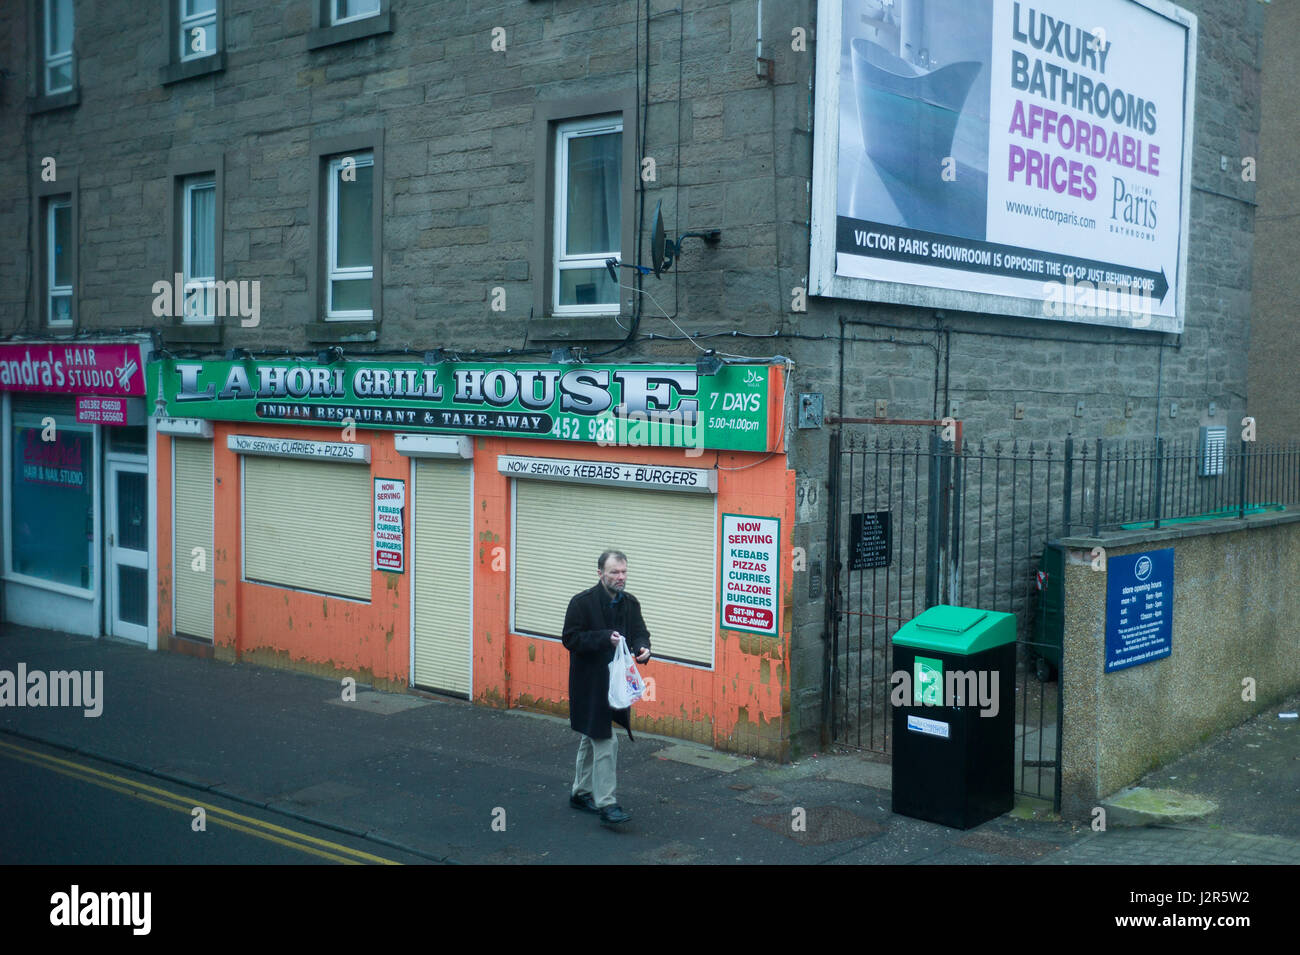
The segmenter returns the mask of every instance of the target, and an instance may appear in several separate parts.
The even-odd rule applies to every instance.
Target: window
[[[44,55],[43,59],[44,75],[41,89],[45,95],[70,92],[74,88],[73,57],[74,17],[72,0],[44,0]]]
[[[312,50],[348,41],[391,33],[390,0],[313,0],[313,24],[307,38],[307,49]]]
[[[12,404],[12,450],[10,475],[11,536],[10,571],[78,589],[90,589],[93,581],[95,550],[93,494],[95,453],[93,426],[76,423],[71,400],[16,396]],[[51,440],[43,440],[48,417],[56,421]]]
[[[383,308],[383,222],[381,216],[384,179],[383,151],[384,130],[374,129],[341,136],[314,136],[310,146],[315,173],[311,178],[312,228],[309,239],[308,300],[313,311],[304,331],[309,342],[377,341]]]
[[[214,283],[216,278],[215,257],[215,179],[195,177],[185,182],[183,197],[183,288],[190,288],[192,283],[202,283],[204,291],[186,294],[184,300],[184,323],[209,324],[215,321]]]
[[[621,198],[622,117],[606,117],[559,125],[556,132],[553,301],[553,314],[606,314],[619,311],[619,289],[605,267],[607,258],[621,258],[622,208]]]
[[[362,601],[370,601],[373,534],[373,495],[370,469],[356,464],[247,456],[243,458],[244,520],[244,578],[249,581],[340,596]]]
[[[368,153],[354,156],[333,158],[329,163],[328,221],[327,228],[328,256],[326,284],[326,320],[368,321],[373,318],[371,307],[373,274],[374,202],[374,160]]]
[[[159,72],[159,82],[165,85],[223,70],[225,65],[223,25],[224,0],[166,0],[164,23],[168,59]]]
[[[380,15],[380,0],[331,0],[331,23],[335,25],[365,18]]]
[[[632,284],[630,279],[613,280],[604,264],[610,257],[631,263],[634,258],[636,215],[636,118],[639,104],[634,89],[538,102],[534,108],[534,207],[541,213],[535,216],[530,265],[533,289],[533,317],[528,324],[530,341],[609,341],[626,339],[628,325],[619,322],[620,313],[631,310],[633,293],[623,294],[620,284]]]
[[[715,554],[716,500],[712,494],[694,494],[595,486],[516,478],[514,484],[512,631],[560,639],[569,598],[594,584],[597,557],[605,547],[615,547],[628,555],[628,589],[640,602],[656,658],[712,667],[716,627]],[[665,522],[672,522],[672,548],[663,547]]]
[[[184,61],[191,60],[213,55],[217,51],[216,40],[216,23],[217,17],[216,0],[178,0],[180,5],[179,14],[179,60]]]
[[[29,233],[35,239],[29,284],[30,294],[28,306],[41,328],[66,334],[74,331],[78,322],[78,239],[79,235],[78,174],[60,171],[56,182],[45,182],[36,170],[29,188],[33,200],[29,208]]]
[[[224,155],[209,147],[183,147],[173,150],[166,169],[172,195],[166,209],[165,234],[168,238],[168,256],[166,272],[153,278],[165,281],[165,292],[155,301],[154,315],[164,319],[161,330],[167,344],[220,344],[225,324],[242,322],[236,281],[225,281],[223,262],[223,217]]]
[[[55,199],[47,202],[46,227],[46,314],[48,324],[52,327],[68,327],[72,326],[73,282],[71,236],[71,203],[69,199]]]

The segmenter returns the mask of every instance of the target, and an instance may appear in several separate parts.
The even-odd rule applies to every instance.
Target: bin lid
[[[925,611],[903,626],[893,637],[893,642],[899,645],[963,655],[970,655],[1014,641],[1016,632],[1014,615],[972,608],[938,605]]]

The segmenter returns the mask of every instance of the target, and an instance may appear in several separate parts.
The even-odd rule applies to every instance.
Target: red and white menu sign
[[[404,480],[375,478],[374,483],[374,569],[404,573],[404,524],[405,484]]]
[[[720,563],[721,623],[723,628],[776,635],[779,601],[780,522],[779,518],[724,514],[722,518],[722,559]]]
[[[78,343],[66,344],[38,343],[0,345],[0,390],[94,395],[143,396],[146,392],[140,345],[126,344]]]

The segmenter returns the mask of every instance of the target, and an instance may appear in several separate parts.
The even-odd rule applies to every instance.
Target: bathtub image
[[[863,149],[872,162],[903,184],[929,192],[939,186],[943,160],[952,155],[953,138],[966,101],[982,63],[975,61],[958,62],[927,70],[903,59],[870,40],[859,38],[851,41],[851,64]]]

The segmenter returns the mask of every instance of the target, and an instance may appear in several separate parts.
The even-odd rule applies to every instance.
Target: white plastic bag
[[[617,710],[628,708],[643,697],[645,690],[644,682],[636,667],[634,658],[628,647],[625,639],[620,638],[612,661],[609,666],[608,702],[611,708]]]

